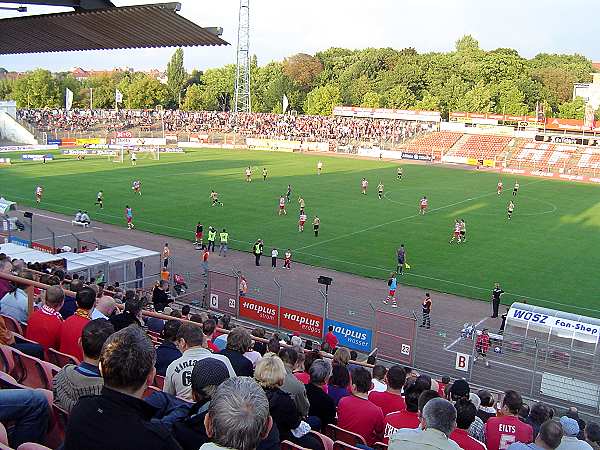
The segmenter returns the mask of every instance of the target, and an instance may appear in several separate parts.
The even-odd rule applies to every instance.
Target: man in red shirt
[[[83,360],[83,352],[81,344],[81,338],[83,329],[90,320],[90,315],[95,305],[96,299],[96,292],[89,287],[85,287],[76,293],[76,302],[77,308],[74,314],[65,321],[62,325],[61,330],[60,347],[59,351],[73,356],[80,360]]]
[[[406,379],[406,374],[402,366],[394,365],[387,372],[385,378],[387,386],[386,391],[382,392],[372,391],[369,395],[368,399],[373,403],[381,408],[384,415],[385,416],[390,413],[404,410],[406,406],[404,399],[401,394],[401,391]]]
[[[395,433],[398,429],[405,428],[416,428],[420,426],[420,420],[418,412],[418,406],[419,398],[424,389],[423,388],[422,384],[418,383],[417,384],[414,379],[406,383],[404,391],[404,398],[406,405],[406,409],[388,414],[385,418],[384,442],[387,443],[390,436]]]
[[[368,446],[372,446],[376,442],[382,437],[384,428],[384,416],[381,409],[368,400],[368,392],[372,384],[371,375],[368,370],[362,367],[358,367],[352,373],[352,396],[343,397],[339,402],[338,407],[338,426],[344,429],[361,435],[365,440]]]
[[[468,430],[475,419],[477,410],[474,404],[469,400],[462,398],[454,403],[454,405],[457,412],[457,420],[456,418],[457,428],[448,436],[459,445],[464,450],[486,450],[485,445],[477,440],[468,435]]]
[[[58,350],[60,346],[61,329],[63,321],[61,314],[59,312],[64,303],[64,291],[58,286],[51,286],[46,290],[45,301],[41,307],[30,314],[26,331],[26,338],[39,343],[46,351],[50,348]]]
[[[330,348],[330,352],[333,353],[337,347],[339,342],[338,339],[333,332],[334,327],[331,324],[328,328],[328,332],[325,336],[324,341],[328,344]]]
[[[490,450],[505,450],[514,442],[520,442],[526,444],[533,442],[533,430],[531,426],[521,421],[518,417],[518,413],[523,403],[520,394],[513,390],[509,390],[505,392],[500,417],[491,417],[485,424],[484,430],[487,447]]]

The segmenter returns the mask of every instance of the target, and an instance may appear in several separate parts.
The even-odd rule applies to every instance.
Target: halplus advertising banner
[[[265,324],[272,327],[277,327],[279,310],[277,305],[267,303],[248,297],[240,297],[239,302],[239,316],[247,319]]]
[[[338,339],[340,347],[342,346],[359,351],[369,352],[371,350],[372,342],[372,330],[328,319],[325,325],[325,329],[328,330],[329,326],[333,326],[333,333]]]
[[[281,307],[280,312],[280,324],[281,328],[302,334],[319,338],[322,338],[323,334],[323,321],[322,317],[309,313],[288,308]]]

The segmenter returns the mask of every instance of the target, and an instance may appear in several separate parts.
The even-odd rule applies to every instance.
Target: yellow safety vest
[[[223,243],[227,243],[228,239],[228,233],[224,232],[221,232],[220,235],[220,241]]]

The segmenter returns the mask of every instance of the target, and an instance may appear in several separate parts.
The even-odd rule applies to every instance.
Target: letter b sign
[[[468,372],[469,370],[469,365],[470,355],[462,353],[456,353],[456,358],[455,369],[461,371]]]

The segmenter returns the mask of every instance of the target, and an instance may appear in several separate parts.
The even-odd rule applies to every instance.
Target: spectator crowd
[[[148,302],[145,296],[135,291],[116,292],[95,282],[69,278],[59,268],[41,276],[0,253],[0,272],[18,274],[24,284],[14,284],[0,277],[0,364],[1,368],[0,421],[8,431],[8,444],[15,448],[26,442],[46,443],[54,407],[65,414],[67,425],[61,437],[63,449],[132,449],[273,450],[289,442],[306,449],[323,450],[331,448],[331,439],[366,448],[464,450],[598,450],[600,445],[600,425],[584,422],[575,408],[569,408],[557,421],[554,410],[541,402],[527,407],[518,391],[508,390],[498,400],[487,390],[472,391],[467,380],[434,379],[409,367],[379,365],[372,357],[367,364],[357,362],[358,354],[340,346],[331,327],[320,349],[311,347],[297,335],[287,339],[275,333],[268,339],[262,327],[251,331],[231,324],[227,316],[220,317],[162,305],[164,316],[147,317],[142,313]],[[26,387],[29,375],[10,381],[15,369],[7,363],[7,355],[26,355],[46,361],[51,354],[62,356],[63,363],[54,374],[49,395]],[[28,311],[27,281],[35,275],[49,286],[35,294],[34,310]],[[24,337],[11,330],[15,323],[24,329]]]

